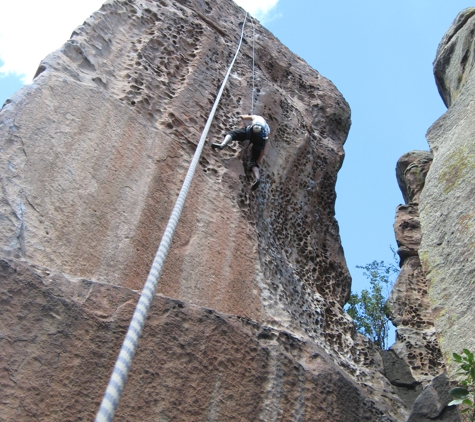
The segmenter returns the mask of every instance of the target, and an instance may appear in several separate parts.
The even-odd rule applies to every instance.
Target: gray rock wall
[[[474,257],[475,221],[475,110],[475,75],[473,69],[473,50],[475,23],[475,8],[463,10],[440,43],[434,66],[439,88],[449,110],[428,130],[427,137],[434,157],[420,201],[420,211],[422,235],[420,256],[429,284],[429,297],[441,348],[452,374],[455,368],[452,362],[452,352],[461,352],[464,347],[475,351],[475,313],[473,305],[475,301],[475,261]]]
[[[394,226],[401,260],[401,272],[388,301],[391,311],[391,318],[397,329],[397,341],[390,349],[408,364],[415,379],[426,387],[415,401],[408,421],[461,421],[456,407],[446,407],[451,398],[448,391],[457,378],[458,365],[453,362],[452,354],[466,348],[475,350],[475,314],[473,307],[475,296],[474,270],[475,208],[475,121],[474,117],[475,79],[474,70],[475,8],[468,8],[458,15],[440,43],[434,63],[434,72],[438,89],[449,110],[428,130],[427,137],[432,153],[416,151],[406,154],[397,162],[396,174],[406,204],[398,207]],[[449,377],[442,371],[447,367]]]

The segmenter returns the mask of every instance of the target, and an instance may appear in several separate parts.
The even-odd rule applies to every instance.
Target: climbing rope
[[[252,52],[252,83],[251,104],[251,113],[249,114],[253,115],[254,104],[255,94],[255,27],[254,20],[251,16],[252,25],[253,23]]]
[[[228,79],[241,47],[247,16],[247,12],[243,24],[241,36],[237,50],[226,74],[207,121],[177,200],[169,220],[139,300],[135,310],[106,390],[94,422],[112,422],[120,400],[145,322],[149,308],[153,299],[166,256],[167,256],[174,232],[181,214],[192,179],[199,161],[204,144],[221,97]]]

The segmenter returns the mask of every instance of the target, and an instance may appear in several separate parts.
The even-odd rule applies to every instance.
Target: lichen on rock
[[[474,216],[475,173],[474,156],[475,125],[472,117],[474,113],[475,77],[473,70],[473,49],[475,21],[475,8],[468,8],[460,13],[441,41],[434,64],[434,70],[441,95],[449,108],[445,114],[432,125],[426,136],[435,156],[421,196],[420,207],[422,238],[420,250],[429,283],[429,297],[441,348],[451,374],[454,370],[452,359],[452,352],[460,353],[465,348],[473,350],[475,346],[473,331],[475,325],[473,275],[474,268],[473,249],[475,235]]]

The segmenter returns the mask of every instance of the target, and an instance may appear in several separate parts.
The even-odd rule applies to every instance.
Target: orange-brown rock
[[[314,342],[296,337],[290,333],[264,326],[246,318],[224,314],[158,295],[154,300],[115,421],[195,421],[199,420],[286,421],[379,421],[400,420],[391,408],[398,404],[379,398],[375,405],[369,385],[364,389],[330,359],[325,351]],[[0,407],[2,421],[35,421],[93,420],[138,297],[138,293],[126,288],[83,280],[74,281],[40,268],[33,269],[19,263],[0,260],[0,316],[2,320],[0,365],[1,369],[0,386],[1,390]]]
[[[450,402],[449,396],[434,380],[445,371],[445,364],[440,350],[428,293],[429,286],[418,255],[421,241],[421,230],[419,214],[419,201],[432,160],[432,153],[424,151],[413,151],[402,156],[398,161],[396,168],[396,177],[406,203],[397,207],[394,228],[400,260],[401,270],[387,302],[390,312],[389,316],[396,329],[396,341],[386,353],[385,369],[391,359],[395,361],[391,382],[396,386],[401,397],[412,410],[408,421],[421,422],[429,420],[452,421],[459,421],[457,410],[446,405]],[[401,385],[399,377],[406,381]]]
[[[133,2],[120,0],[108,2],[72,34],[72,39],[42,62],[34,83],[16,94],[2,110],[0,131],[3,144],[1,155],[3,193],[0,248],[4,256],[20,258],[71,276],[137,289],[141,289],[218,88],[238,44],[244,11],[227,0],[212,5],[198,1]],[[255,53],[257,94],[255,110],[267,119],[272,131],[263,166],[263,180],[257,195],[249,192],[250,176],[244,171],[240,146],[234,145],[218,154],[206,146],[158,290],[162,294],[232,314],[240,315],[302,332],[329,342],[345,351],[351,348],[351,322],[341,310],[350,292],[350,278],[344,258],[334,213],[336,175],[344,157],[343,147],[350,125],[350,108],[333,84],[278,42],[267,30],[256,23]],[[252,70],[252,25],[247,25],[243,46],[210,131],[210,141],[221,140],[227,130],[241,125],[240,114],[250,109]]]
[[[391,320],[397,329],[396,342],[391,348],[396,354],[407,362],[415,379],[426,385],[433,377],[442,373],[446,367],[440,351],[428,295],[428,284],[418,256],[414,256],[407,259],[402,266],[401,271],[389,297],[388,302],[391,312]]]
[[[432,152],[416,150],[405,154],[398,160],[396,167],[396,174],[397,180],[406,204],[415,203],[419,203],[420,195],[424,186],[426,177],[433,159]]]
[[[388,300],[391,320],[397,329],[396,343],[391,347],[391,351],[407,363],[415,380],[426,385],[430,382],[432,378],[442,373],[445,367],[439,347],[432,312],[428,295],[428,283],[421,265],[418,253],[421,241],[421,232],[418,203],[432,159],[432,153],[425,151],[413,151],[402,156],[398,161],[396,168],[396,174],[398,183],[406,203],[397,207],[394,227],[400,260],[401,270]]]
[[[399,205],[396,210],[396,219],[394,225],[394,229],[398,247],[397,253],[399,254],[401,265],[408,257],[418,256],[418,250],[420,245],[421,237],[419,214],[417,204],[411,204],[409,205]]]
[[[2,196],[0,203],[0,258],[5,259],[2,301],[2,391],[7,391],[0,412],[27,420],[89,420],[95,413],[133,308],[142,287],[216,93],[237,46],[245,13],[231,1],[110,0],[78,29],[64,45],[41,63],[34,81],[10,99],[0,112],[0,156]],[[381,372],[381,359],[365,339],[355,333],[354,325],[342,308],[350,293],[350,281],[334,216],[335,184],[350,123],[350,108],[333,84],[292,53],[256,22],[255,51],[257,98],[254,111],[266,117],[271,129],[259,191],[250,192],[250,176],[243,166],[244,147],[235,144],[218,154],[209,148],[209,141],[221,140],[226,130],[240,126],[240,113],[249,113],[252,75],[252,26],[244,28],[246,37],[216,115],[158,287],[158,291],[119,410],[120,420],[267,420],[398,421],[408,413]]]

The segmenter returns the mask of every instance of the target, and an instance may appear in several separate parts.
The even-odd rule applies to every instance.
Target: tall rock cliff
[[[448,392],[450,388],[450,382],[445,370],[445,363],[440,349],[428,292],[429,285],[419,257],[419,252],[422,235],[419,212],[420,197],[433,159],[432,153],[427,151],[413,151],[402,156],[398,161],[396,168],[397,180],[406,203],[397,207],[394,226],[400,260],[401,270],[388,300],[391,320],[397,329],[396,341],[389,350],[381,352],[388,377],[411,411],[407,422],[425,422],[429,421],[452,422],[460,422],[460,417],[456,406],[447,406],[452,399]]]
[[[448,395],[449,379],[456,381],[458,365],[452,360],[453,352],[461,353],[464,348],[475,350],[475,313],[473,305],[475,298],[474,272],[475,206],[475,84],[474,57],[475,29],[475,8],[467,8],[458,15],[440,43],[434,63],[434,71],[438,89],[449,110],[428,129],[427,138],[431,152],[415,151],[404,155],[398,162],[396,173],[406,204],[398,207],[396,216],[395,229],[402,269],[389,299],[392,320],[397,327],[397,341],[390,351],[409,365],[411,378],[426,387],[416,400],[408,422],[432,420],[455,421],[460,419],[454,407],[444,407],[452,398]]]
[[[8,100],[0,113],[0,155],[2,195],[0,203],[1,390],[0,413],[6,420],[91,420],[96,412],[130,318],[212,104],[238,42],[245,13],[231,1],[178,0],[110,0],[73,33],[71,39],[42,62],[33,83]],[[262,169],[262,186],[254,193],[250,192],[244,146],[234,145],[219,154],[205,147],[154,301],[116,420],[243,420],[394,421],[403,419],[408,411],[382,374],[380,359],[364,338],[356,334],[351,319],[341,310],[350,293],[350,281],[334,216],[335,184],[350,123],[350,108],[333,84],[292,53],[256,22],[255,43],[257,98],[255,112],[265,116],[272,130]],[[246,26],[243,45],[209,134],[212,141],[221,140],[226,130],[240,126],[239,114],[249,112],[251,94],[252,26]]]
[[[420,210],[422,237],[420,255],[429,283],[429,297],[441,348],[450,370],[454,371],[452,352],[460,353],[464,347],[475,351],[475,314],[473,304],[475,300],[475,287],[473,274],[475,270],[474,248],[475,236],[475,136],[474,104],[475,92],[474,52],[475,8],[470,8],[461,12],[441,41],[434,64],[434,70],[439,91],[449,110],[428,130],[427,138],[434,157],[420,200]]]
[[[397,179],[406,203],[397,207],[394,226],[400,260],[401,271],[389,297],[388,304],[391,311],[391,319],[397,330],[397,337],[396,342],[391,348],[398,356],[403,358],[409,364],[414,379],[425,385],[444,370],[444,361],[441,355],[428,295],[428,284],[418,255],[421,239],[421,231],[419,213],[419,200],[433,158],[431,153],[426,151],[413,151],[402,156],[397,163],[396,171]]]
[[[136,289],[142,287],[188,165],[218,89],[237,46],[245,13],[226,0],[211,7],[207,2],[106,2],[102,9],[75,31],[71,40],[41,63],[35,82],[11,100],[2,110],[2,169],[4,190],[1,249],[5,257],[20,258],[74,277]],[[350,126],[350,109],[336,88],[259,26],[256,33],[256,82],[258,92],[256,110],[268,119],[272,131],[263,171],[263,186],[257,194],[251,194],[237,144],[218,155],[207,146],[159,288],[159,293],[225,312],[296,329],[342,347],[347,341],[334,326],[350,324],[340,311],[350,291],[350,279],[342,252],[334,210],[336,176],[343,159],[343,145]],[[252,74],[252,25],[247,26],[245,42],[209,134],[212,140],[222,140],[226,130],[241,126],[239,114],[250,110]]]

